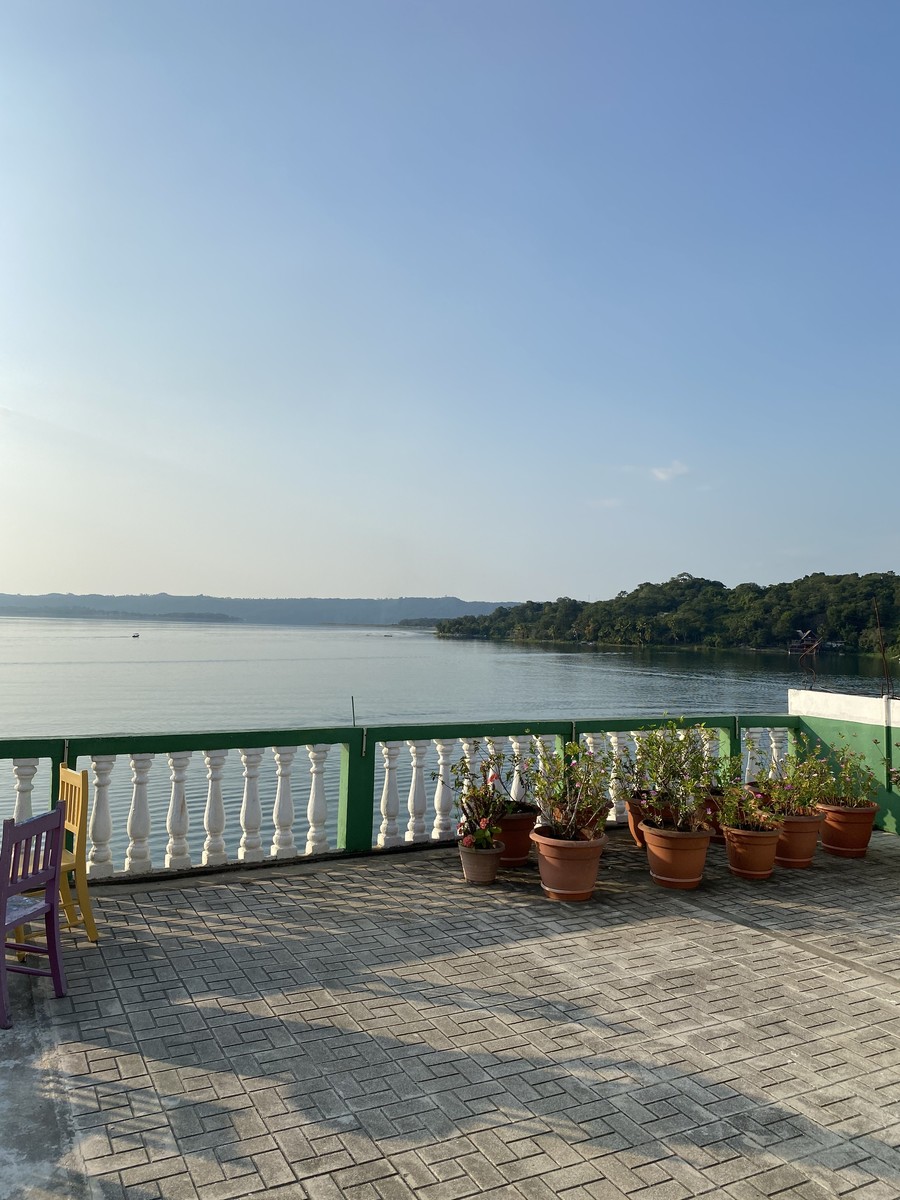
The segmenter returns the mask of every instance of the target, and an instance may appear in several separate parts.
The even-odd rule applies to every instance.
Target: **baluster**
[[[398,757],[403,744],[401,741],[383,742],[381,748],[384,763],[385,775],[381,800],[381,808],[382,820],[376,844],[382,848],[402,844],[403,839],[400,835],[397,819],[399,811],[399,794],[396,775],[396,766]]]
[[[607,735],[602,732],[589,732],[584,734],[584,739],[590,753],[598,758],[604,754],[608,750],[607,739]],[[614,819],[617,819],[616,812],[616,782],[612,781],[610,787],[610,799],[613,804],[613,811]]]
[[[745,756],[746,756],[744,781],[761,781],[769,777],[769,763],[761,745],[761,736],[765,730],[758,728],[749,728],[743,731]]]
[[[456,740],[440,740],[436,739],[434,743],[437,749],[438,763],[438,775],[434,798],[435,816],[431,834],[432,840],[447,840],[455,835],[455,826],[453,822],[454,797],[451,770],[451,757],[456,751]]]
[[[291,789],[291,779],[292,765],[298,747],[279,746],[273,748],[277,769],[277,785],[273,819],[275,830],[271,850],[271,856],[280,859],[296,857],[297,851],[293,834],[294,812]]]
[[[127,832],[130,839],[126,854],[124,868],[127,873],[138,873],[149,872],[152,867],[149,843],[150,829],[150,816],[147,793],[148,775],[155,755],[151,753],[135,753],[130,756],[133,787],[132,801],[127,821]]]
[[[12,766],[16,782],[16,796],[14,812],[14,818],[17,823],[32,817],[32,800],[33,782],[40,760],[36,758],[19,758],[13,760]]]
[[[525,797],[525,786],[522,775],[527,773],[524,769],[526,765],[526,761],[529,756],[531,745],[531,734],[510,735],[508,739],[513,753],[513,776],[510,791],[511,799],[517,803],[522,801]]]
[[[325,826],[327,815],[327,805],[323,778],[325,763],[330,748],[330,744],[316,744],[305,747],[310,761],[311,787],[307,811],[308,829],[305,853],[309,855],[328,851],[329,847]]]
[[[207,768],[208,788],[207,802],[204,815],[204,827],[207,833],[202,852],[202,865],[219,866],[226,864],[228,860],[223,837],[225,826],[225,814],[222,791],[222,775],[228,751],[220,749],[204,751],[204,760]]]
[[[789,737],[787,728],[770,728],[769,733],[771,752],[770,778],[778,774],[779,768],[788,754],[788,748]]]
[[[614,802],[614,811],[613,818],[616,823],[627,823],[627,812],[626,803],[629,797],[628,787],[619,775],[618,770],[622,761],[628,762],[629,757],[633,758],[630,738],[626,732],[610,732],[606,735],[612,751],[615,773],[611,788],[611,795]]]
[[[112,834],[112,825],[109,801],[110,776],[116,759],[116,755],[98,755],[90,759],[94,778],[94,799],[89,828],[91,845],[88,857],[87,870],[90,878],[99,879],[108,878],[114,874],[114,867],[110,845]]]
[[[246,862],[260,862],[264,857],[260,833],[262,817],[259,795],[259,775],[262,758],[265,752],[264,748],[239,749],[243,770],[244,786],[240,820],[242,833],[238,849],[238,860]]]
[[[165,865],[168,869],[189,869],[192,863],[187,842],[189,819],[185,791],[185,779],[187,768],[192,756],[190,751],[169,752],[168,761],[170,770],[171,792],[166,824],[167,831],[169,836],[166,848]]]
[[[408,796],[407,807],[409,818],[404,840],[408,843],[426,841],[428,837],[425,821],[427,799],[424,778],[424,772],[426,756],[430,744],[428,740],[420,741],[412,740],[407,742],[411,759],[412,774]]]

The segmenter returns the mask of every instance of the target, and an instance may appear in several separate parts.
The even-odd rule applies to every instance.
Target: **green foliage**
[[[718,801],[718,808],[720,825],[725,828],[754,831],[776,830],[780,823],[778,815],[773,812],[762,794],[737,784],[733,784],[726,788]]]
[[[540,810],[539,832],[567,840],[583,840],[599,836],[613,804],[612,793],[617,777],[616,757],[611,749],[594,752],[574,742],[568,742],[561,754],[541,752],[528,763],[528,770]]]
[[[520,764],[518,756],[509,757],[492,745],[489,753],[481,758],[481,744],[477,741],[473,744],[470,757],[464,756],[451,766],[458,819],[457,835],[464,846],[482,849],[492,849],[500,833],[499,822],[506,813],[521,808],[521,803],[513,799],[512,792],[516,771]],[[527,789],[527,778],[523,770],[521,776],[523,797]],[[440,772],[433,772],[432,777],[437,778]]]
[[[713,812],[708,800],[710,789],[719,783],[721,771],[734,769],[730,758],[725,769],[711,756],[707,730],[700,724],[685,726],[673,720],[656,728],[641,733],[637,740],[634,783],[641,794],[641,807],[647,824],[687,831],[705,828]]]
[[[588,603],[565,597],[542,603],[532,601],[512,607],[503,607],[486,616],[468,616],[436,623],[439,636],[579,644],[701,646],[731,648],[783,649],[798,637],[798,630],[808,630],[824,643],[838,643],[848,650],[874,652],[879,647],[873,600],[877,600],[886,645],[900,650],[900,577],[890,572],[878,574],[810,575],[794,581],[765,587],[747,582],[730,589],[722,583],[683,573],[663,584],[643,583],[629,594],[623,592],[610,600]]]

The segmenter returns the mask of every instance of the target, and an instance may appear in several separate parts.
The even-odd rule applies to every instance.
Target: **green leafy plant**
[[[611,748],[598,751],[591,750],[575,742],[567,742],[560,753],[547,752],[545,748],[529,761],[527,768],[539,808],[538,831],[544,835],[564,840],[586,840],[598,837],[613,806],[613,789],[617,781],[617,757]]]
[[[818,740],[814,741],[801,732],[794,736],[792,747],[786,756],[773,765],[770,776],[751,785],[754,794],[770,811],[779,816],[817,815],[817,805],[832,792],[832,772],[823,746]]]
[[[831,793],[820,799],[848,808],[865,807],[871,804],[878,790],[879,784],[876,774],[869,765],[864,751],[852,748],[846,735],[841,734],[839,744],[830,746],[830,760],[833,782]],[[880,744],[878,739],[872,739],[877,748]]]
[[[762,793],[737,784],[732,784],[725,788],[718,802],[720,824],[724,827],[741,830],[754,831],[765,831],[777,829],[780,824],[779,818],[767,803]]]
[[[729,779],[733,766],[730,759],[726,768],[717,757],[709,754],[708,730],[701,724],[685,726],[674,720],[640,734],[637,744],[635,775],[644,821],[651,826],[686,831],[695,831],[706,828],[711,824],[715,813],[709,798],[711,788],[720,787],[723,776]]]
[[[481,742],[472,743],[470,755],[462,757],[451,766],[457,814],[457,835],[464,848],[494,849],[500,834],[499,822],[507,811],[515,811],[518,801],[513,799],[512,792],[517,769],[521,766],[518,756],[507,756],[493,746],[488,754],[481,756]],[[437,779],[439,772],[433,772],[432,777]]]

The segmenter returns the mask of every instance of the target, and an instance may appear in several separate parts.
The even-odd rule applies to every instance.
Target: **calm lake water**
[[[351,723],[351,695],[358,724],[451,720],[536,719],[786,711],[788,688],[807,686],[810,680],[795,657],[727,652],[564,649],[439,640],[428,632],[373,628],[288,627],[0,618],[0,737],[266,729]],[[880,695],[878,661],[843,655],[820,658],[817,687]]]
[[[0,619],[0,738],[177,732],[269,730],[351,724],[351,695],[358,724],[453,721],[536,719],[786,712],[788,688],[807,686],[811,679],[794,657],[723,652],[558,649],[439,640],[428,632],[373,628],[339,628],[23,619]],[[880,695],[878,661],[835,655],[820,660],[817,687]],[[171,782],[165,754],[157,754],[148,783],[153,863],[163,865]],[[128,755],[119,755],[111,777],[112,849],[117,869],[123,866],[128,843],[126,820],[133,792]],[[186,779],[192,861],[200,862],[208,781],[202,752],[193,753]],[[229,855],[236,856],[243,783],[239,753],[229,752],[223,779]],[[308,826],[309,762],[301,747],[294,762],[295,839],[302,850]],[[260,775],[264,847],[271,843],[276,778],[274,756],[268,751]],[[329,844],[335,845],[340,756],[331,753],[325,769]],[[0,773],[0,818],[12,814],[15,797],[14,777],[8,764]],[[42,760],[35,778],[34,810],[45,807],[50,789],[50,760]],[[406,795],[412,771],[405,750],[398,765],[401,832],[406,826]],[[383,770],[379,768],[373,800],[373,827],[379,828]],[[429,798],[437,755],[432,746],[426,763]]]

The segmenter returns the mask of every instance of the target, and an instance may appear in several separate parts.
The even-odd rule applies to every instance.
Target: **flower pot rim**
[[[822,811],[855,812],[866,814],[873,812],[877,812],[880,806],[876,803],[871,803],[862,805],[856,804],[845,804],[839,803],[838,798],[832,798],[832,800],[818,802],[817,808]]]
[[[683,830],[667,827],[662,827],[651,825],[641,820],[639,827],[646,833],[658,834],[667,836],[688,837],[711,837],[713,833],[713,829]]]
[[[751,835],[773,835],[777,836],[781,833],[781,828],[780,824],[774,828],[761,829],[757,828],[746,828],[739,826],[734,826],[722,825],[722,829],[724,834],[733,833]]]
[[[566,846],[589,847],[607,844],[609,839],[604,831],[599,838],[589,839],[565,839],[543,835],[536,828],[531,831],[530,836],[535,842],[548,843],[552,845]]]
[[[457,839],[457,844],[458,848],[461,852],[478,854],[485,854],[502,853],[505,849],[505,844],[499,840],[495,842],[493,847],[468,847],[463,845],[461,839]]]

